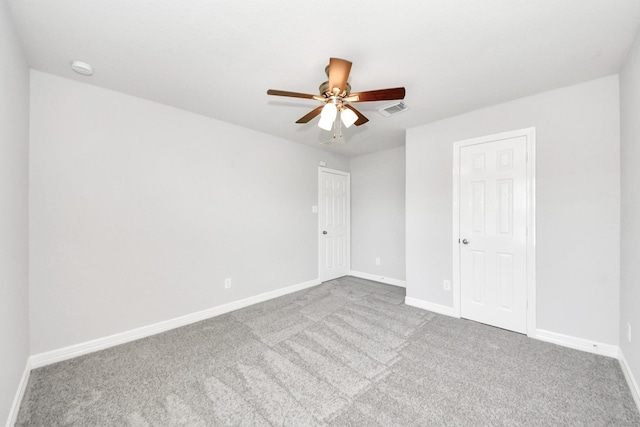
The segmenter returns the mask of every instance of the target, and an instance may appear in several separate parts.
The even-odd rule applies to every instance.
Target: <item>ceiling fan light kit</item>
[[[358,117],[353,111],[349,109],[344,108],[341,112],[341,119],[346,128],[348,128],[355,123],[358,118]]]
[[[321,119],[328,119],[335,120],[335,119],[337,112],[337,108],[335,104],[331,103],[327,103],[323,108],[321,114]]]
[[[329,131],[332,129],[335,119],[337,112],[337,107],[332,103],[326,103],[321,111],[320,120],[318,126],[323,129]]]
[[[333,127],[334,121],[323,119],[321,119],[318,124],[318,128],[319,127],[322,129],[327,131],[331,131]]]
[[[324,106],[319,106],[295,122],[298,123],[307,123],[320,114],[319,127],[330,132],[334,128],[334,139],[336,139],[335,133],[336,125],[340,125],[340,138],[342,138],[342,124],[347,128],[354,124],[358,127],[369,120],[349,103],[362,102],[367,102],[405,99],[405,87],[400,87],[355,93],[351,93],[351,85],[347,82],[352,64],[350,61],[338,58],[330,58],[329,65],[324,69],[329,79],[319,86],[320,95],[315,95],[269,89],[266,94],[270,95],[310,99],[322,102]],[[339,112],[341,121],[336,120]]]

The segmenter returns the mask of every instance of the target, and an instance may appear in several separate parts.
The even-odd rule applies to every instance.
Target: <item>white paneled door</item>
[[[350,178],[349,173],[323,168],[319,168],[319,277],[322,282],[348,275],[350,267],[350,238]]]
[[[459,233],[460,313],[461,317],[521,333],[527,333],[527,136],[517,136],[460,147],[459,158]]]

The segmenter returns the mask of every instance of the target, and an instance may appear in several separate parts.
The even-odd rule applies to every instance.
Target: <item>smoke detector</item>
[[[402,112],[407,110],[409,107],[402,101],[400,101],[380,108],[378,110],[383,116],[388,117]]]
[[[73,61],[71,64],[71,69],[75,72],[82,75],[86,76],[90,76],[93,75],[93,69],[91,65],[84,62],[78,61]]]

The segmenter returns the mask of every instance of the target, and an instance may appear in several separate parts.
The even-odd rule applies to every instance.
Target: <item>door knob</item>
[[[324,235],[328,234],[327,231],[323,231],[322,234],[324,234]]]
[[[466,245],[470,243],[469,242],[467,239],[463,239],[462,242],[462,243]]]

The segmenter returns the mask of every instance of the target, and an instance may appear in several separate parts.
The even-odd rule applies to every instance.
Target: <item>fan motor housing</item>
[[[330,89],[329,85],[329,81],[324,81],[319,87],[319,91],[321,95],[329,94],[329,96],[333,95],[332,91]],[[339,96],[344,97],[348,96],[350,93],[351,87],[349,83],[347,82],[345,86],[345,89],[342,94],[339,94]]]

